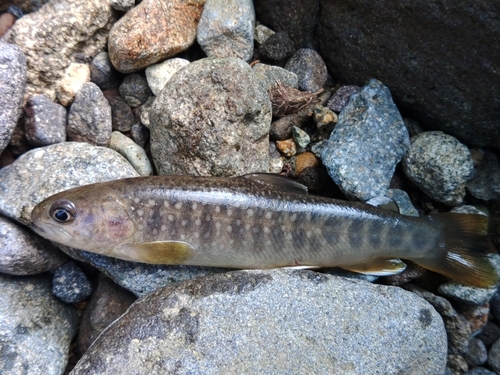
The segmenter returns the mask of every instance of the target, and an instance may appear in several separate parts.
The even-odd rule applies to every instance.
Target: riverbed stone
[[[409,148],[409,136],[399,111],[393,103],[389,89],[378,80],[373,79],[358,92],[353,95],[338,117],[338,121],[328,141],[313,147],[313,152],[319,154],[330,175],[334,181],[347,196],[365,201],[373,197],[386,195],[389,185],[397,164]]]
[[[17,277],[0,274],[0,287],[2,291],[2,297],[0,301],[0,341],[2,350],[0,352],[0,374],[37,374],[58,375],[63,374],[67,364],[71,340],[77,329],[78,316],[75,308],[56,299],[51,293],[51,279],[49,275],[29,276]]]
[[[168,82],[154,102],[149,114],[151,137],[151,153],[157,170],[160,175],[176,174],[197,175],[228,176],[256,172],[267,172],[269,168],[268,136],[271,122],[271,104],[267,92],[248,64],[238,58],[204,58],[190,64],[176,73]]]
[[[0,41],[0,93],[1,91],[0,100],[0,155],[8,144],[15,129],[18,119],[21,114],[22,110],[23,97],[25,89],[27,76],[26,65],[26,59],[21,49],[13,44],[7,43]]]
[[[234,57],[248,62],[253,58],[254,42],[253,36],[255,24],[255,12],[252,0],[206,0],[198,26],[197,33],[197,42],[208,57],[217,57],[221,58]]]
[[[297,74],[299,80],[298,84],[299,90],[306,91],[315,92],[323,88],[327,79],[327,68],[321,56],[313,49],[304,48],[296,51],[288,61],[285,66],[285,69]]]
[[[158,96],[161,91],[170,78],[180,69],[184,67],[190,63],[189,60],[184,59],[180,58],[173,58],[165,61],[161,63],[151,65],[146,68],[145,71],[146,76],[149,87],[154,95]]]
[[[77,63],[71,63],[67,68],[64,75],[58,83],[56,90],[56,95],[59,102],[66,107],[70,105],[73,101],[77,92],[81,90],[81,89],[85,83],[90,82],[90,69],[87,64]]]
[[[41,94],[47,96],[50,100],[55,100],[57,83],[64,75],[67,67],[73,62],[91,58],[104,49],[109,31],[116,18],[116,14],[111,7],[108,0],[58,0],[48,2],[37,11],[26,15],[19,19],[5,36],[6,41],[18,45],[24,52],[29,68],[27,72],[27,85],[25,97]]]
[[[52,144],[63,142],[66,140],[67,112],[65,107],[52,101],[43,95],[37,95],[29,98],[24,107],[24,130],[26,140],[33,146],[46,146]]]
[[[126,158],[141,176],[147,176],[153,174],[153,169],[145,150],[131,139],[126,136],[120,132],[114,131],[111,135],[108,147],[116,151]]]
[[[271,65],[260,63],[258,63],[253,66],[253,70],[255,74],[261,81],[264,85],[267,91],[268,90],[279,83],[281,83],[294,88],[298,88],[298,76],[294,73],[282,68],[278,66]]]
[[[108,49],[111,62],[118,71],[125,73],[135,72],[160,61],[173,56],[189,48],[195,42],[197,26],[206,0],[145,0],[125,14],[121,19],[114,24],[109,36]]]
[[[227,373],[334,373],[339,371],[360,374],[382,373],[387,374],[414,373],[443,374],[446,363],[446,336],[442,320],[433,308],[422,299],[399,288],[371,284],[308,271],[284,270],[230,272],[169,286],[136,301],[121,318],[111,324],[84,355],[73,370],[73,374],[150,373],[155,370],[210,374]],[[325,294],[336,298],[324,298]]]
[[[139,176],[137,172],[123,156],[110,149],[79,142],[64,142],[32,150],[24,154],[13,163],[0,170],[0,213],[25,224],[29,223],[31,219],[31,212],[34,206],[46,198],[61,191],[87,184],[122,178]]]

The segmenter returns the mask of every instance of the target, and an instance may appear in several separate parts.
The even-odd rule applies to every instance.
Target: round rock
[[[13,163],[4,168],[0,169],[0,213],[24,223],[29,223],[31,219],[31,212],[34,206],[46,198],[58,192],[82,185],[122,178],[139,176],[135,170],[125,158],[116,152],[107,148],[98,147],[85,143],[65,142],[32,150],[24,154]]]
[[[50,277],[46,275],[42,276],[16,277],[0,274],[0,287],[2,291],[2,297],[0,303],[0,326],[2,349],[0,353],[0,374],[39,374],[56,375],[63,374],[67,364],[71,340],[77,329],[78,317],[76,310],[71,306],[63,303],[51,295]]]
[[[308,48],[304,48],[296,51],[292,57],[288,61],[285,66],[286,69],[297,74],[299,81],[299,89],[305,91],[315,92],[320,89],[322,89],[326,82],[327,78],[327,68],[322,58],[315,50]]]
[[[33,146],[45,146],[56,143],[64,142],[66,139],[67,112],[65,107],[52,101],[43,95],[37,95],[29,98],[24,107],[25,118],[24,128],[26,140]]]
[[[147,80],[149,87],[155,96],[158,96],[160,92],[171,77],[180,69],[190,63],[188,60],[180,58],[173,58],[158,64],[151,65],[147,67],[145,71]]]
[[[120,78],[119,74],[113,66],[110,61],[108,53],[104,52],[99,52],[93,59],[90,65],[91,81],[98,85],[101,90],[104,90],[116,87],[118,86]]]
[[[473,165],[470,153],[467,147],[455,138],[439,131],[423,132],[416,136],[412,137],[409,151],[404,157],[402,162],[403,170],[407,177],[426,194],[433,199],[439,202],[452,206],[458,205],[462,202],[465,195],[465,189],[466,183],[473,171]]]
[[[261,81],[264,85],[267,90],[273,86],[281,83],[294,88],[298,88],[298,78],[296,74],[280,67],[266,64],[258,63],[253,68],[255,74]]]
[[[52,291],[53,295],[67,303],[74,303],[82,301],[91,295],[93,289],[89,280],[81,268],[71,261],[66,263],[55,271],[53,276]]]
[[[141,105],[145,103],[152,94],[147,81],[146,77],[142,74],[138,73],[134,73],[126,76],[123,81],[119,87],[120,96],[124,99],[129,106],[133,108]]]
[[[202,15],[197,30],[197,40],[202,49],[208,57],[218,57],[222,58],[233,57],[242,59],[247,62],[251,60],[253,56],[254,42],[253,36],[255,23],[255,12],[252,0],[207,0],[204,6]]]
[[[290,57],[292,56],[295,51],[294,44],[289,35],[287,31],[282,31],[274,34],[267,38],[265,42],[259,47],[258,51],[261,56],[265,59],[279,63],[277,64],[283,63]]]
[[[240,271],[216,275],[167,287],[138,300],[96,340],[73,369],[73,374],[150,373],[152,369],[182,373],[216,374],[223,373],[337,373],[339,369],[358,374],[444,373],[446,362],[446,335],[441,318],[427,302],[413,294],[399,288],[377,285],[306,271],[282,270]]]
[[[125,157],[141,176],[147,176],[153,174],[153,169],[151,164],[144,149],[129,138],[120,132],[116,131],[112,133],[109,143],[109,148],[116,151]]]
[[[205,58],[190,64],[173,76],[155,100],[149,114],[151,137],[151,151],[158,173],[163,175],[174,174],[228,176],[256,172],[267,172],[269,168],[268,136],[271,122],[271,105],[268,94],[248,64],[237,58]]]

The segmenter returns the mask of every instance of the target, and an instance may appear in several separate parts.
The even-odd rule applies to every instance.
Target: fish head
[[[43,237],[67,246],[106,255],[114,248],[127,241],[134,235],[136,228],[128,213],[128,209],[120,198],[118,193],[111,190],[102,191],[99,184],[94,184],[64,191],[45,199],[34,208],[31,215],[31,227],[35,232]]]

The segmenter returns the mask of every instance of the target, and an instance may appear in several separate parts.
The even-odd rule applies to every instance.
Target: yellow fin
[[[406,267],[405,263],[398,259],[373,259],[361,264],[357,264],[346,266],[342,266],[341,268],[351,271],[355,272],[369,275],[382,276],[387,276],[397,274],[403,271]]]
[[[154,241],[128,245],[120,255],[129,260],[145,263],[156,264],[172,264],[170,265],[182,264],[187,260],[191,258],[193,254],[193,248],[188,243],[180,241]]]

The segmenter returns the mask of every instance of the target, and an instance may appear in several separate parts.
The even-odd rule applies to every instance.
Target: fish
[[[153,264],[185,265],[219,267],[242,269],[266,269],[282,267],[314,268],[339,267],[356,272],[377,275],[391,275],[403,271],[407,265],[400,259],[410,260],[425,268],[466,284],[481,287],[492,287],[498,283],[498,275],[489,258],[494,249],[487,232],[488,220],[486,216],[447,213],[418,217],[411,217],[358,202],[345,201],[308,194],[306,187],[291,179],[273,174],[248,174],[236,177],[154,176],[130,178],[86,185],[58,193],[40,202],[32,211],[30,227],[39,235],[55,242],[78,249],[130,261]]]

